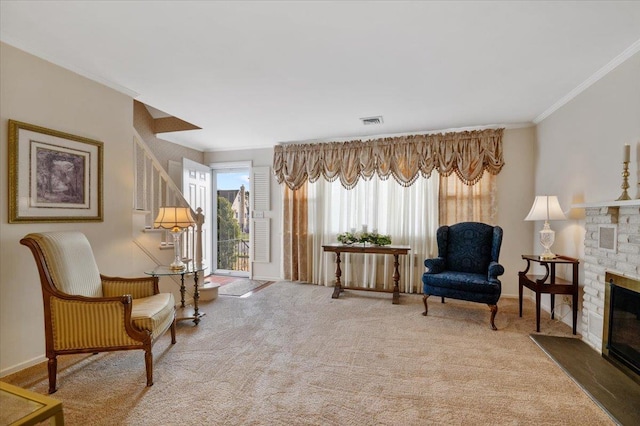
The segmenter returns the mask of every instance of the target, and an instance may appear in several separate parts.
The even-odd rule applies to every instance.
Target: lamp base
[[[168,266],[171,268],[169,269],[174,270],[183,270],[186,268],[186,264],[185,264],[182,262],[178,263],[174,262]]]
[[[553,259],[557,256],[549,250],[553,244],[555,239],[555,232],[550,227],[546,220],[544,226],[540,233],[540,241],[545,250],[540,256],[540,259],[547,260]]]
[[[180,237],[182,233],[182,230],[178,228],[171,231],[173,237],[174,249],[174,260],[169,266],[171,270],[175,270],[177,271],[186,269],[186,265],[181,259]]]
[[[547,252],[540,254],[539,258],[542,260],[551,260],[556,258],[557,256],[553,253],[552,252],[546,253]]]

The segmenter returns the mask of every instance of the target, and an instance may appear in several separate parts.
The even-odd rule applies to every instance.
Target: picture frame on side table
[[[617,225],[613,224],[598,224],[598,248],[605,251],[613,253],[617,253]]]
[[[9,119],[8,127],[9,193],[9,223],[66,222],[103,222],[103,143],[98,141]]]

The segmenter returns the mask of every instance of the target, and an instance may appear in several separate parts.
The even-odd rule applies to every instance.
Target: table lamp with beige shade
[[[194,225],[195,221],[192,215],[190,207],[170,206],[160,207],[158,214],[154,222],[154,228],[168,229],[173,237],[174,251],[174,260],[169,267],[174,270],[184,270],[186,266],[181,257],[180,241],[180,237],[183,231],[187,228]]]
[[[566,220],[566,217],[561,208],[558,201],[557,196],[548,196],[544,195],[540,196],[536,196],[530,211],[524,221],[545,221],[543,228],[540,232],[540,241],[545,250],[540,256],[540,259],[553,259],[557,256],[551,252],[550,248],[553,244],[555,240],[555,232],[550,227],[548,221],[553,220]]]

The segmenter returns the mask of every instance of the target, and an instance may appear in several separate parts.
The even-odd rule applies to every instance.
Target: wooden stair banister
[[[200,207],[194,211],[182,194],[181,190],[173,181],[138,132],[134,128],[134,153],[134,210],[145,212],[145,230],[152,229],[153,220],[157,215],[160,207],[167,206],[173,206],[190,207],[192,215],[196,221],[196,225],[182,233],[181,249],[183,258],[191,259],[198,265],[202,265],[202,226],[204,222],[204,216]],[[173,247],[172,239],[168,232],[164,231],[160,248],[165,248]]]

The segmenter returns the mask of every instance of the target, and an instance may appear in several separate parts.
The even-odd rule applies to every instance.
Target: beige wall
[[[85,233],[92,244],[101,273],[117,275],[140,275],[141,271],[138,252],[132,243],[132,98],[7,45],[0,44],[0,201],[0,376],[43,359],[44,343],[42,298],[37,270],[30,251],[18,242],[28,232],[59,230],[79,230]],[[98,223],[23,224],[8,224],[8,174],[7,170],[8,118],[104,142],[104,222]]]
[[[574,203],[589,203],[615,200],[620,194],[623,144],[632,145],[632,157],[629,195],[633,198],[638,197],[638,160],[640,156],[640,66],[640,52],[636,54],[543,121],[537,127],[537,153],[535,163],[535,194],[557,194],[563,210],[568,211]],[[552,248],[554,252],[580,258],[584,258],[584,209],[572,209],[570,213],[570,220],[550,223],[556,233],[556,242]],[[537,233],[542,227],[542,223],[536,223],[534,234],[534,246],[537,254],[540,250]],[[543,298],[543,306],[549,306],[548,298]]]
[[[500,279],[502,283],[502,295],[515,297],[518,293],[518,271],[523,270],[525,265],[520,255],[531,254],[533,223],[524,221],[534,197],[534,186],[533,182],[535,146],[535,126],[517,129],[506,129],[503,138],[503,151],[505,164],[497,180],[498,193],[497,197],[498,213],[497,223],[504,229],[503,243],[501,249],[500,262],[505,268],[505,273]]]
[[[630,165],[630,195],[635,198],[637,194],[637,169],[637,145],[640,141],[640,52],[636,54],[543,121],[538,126],[538,156],[535,169],[536,193],[557,194],[562,207],[566,210],[574,203],[615,200],[620,194],[623,144],[631,144],[633,161]],[[574,246],[570,244],[564,249],[573,250]]]

